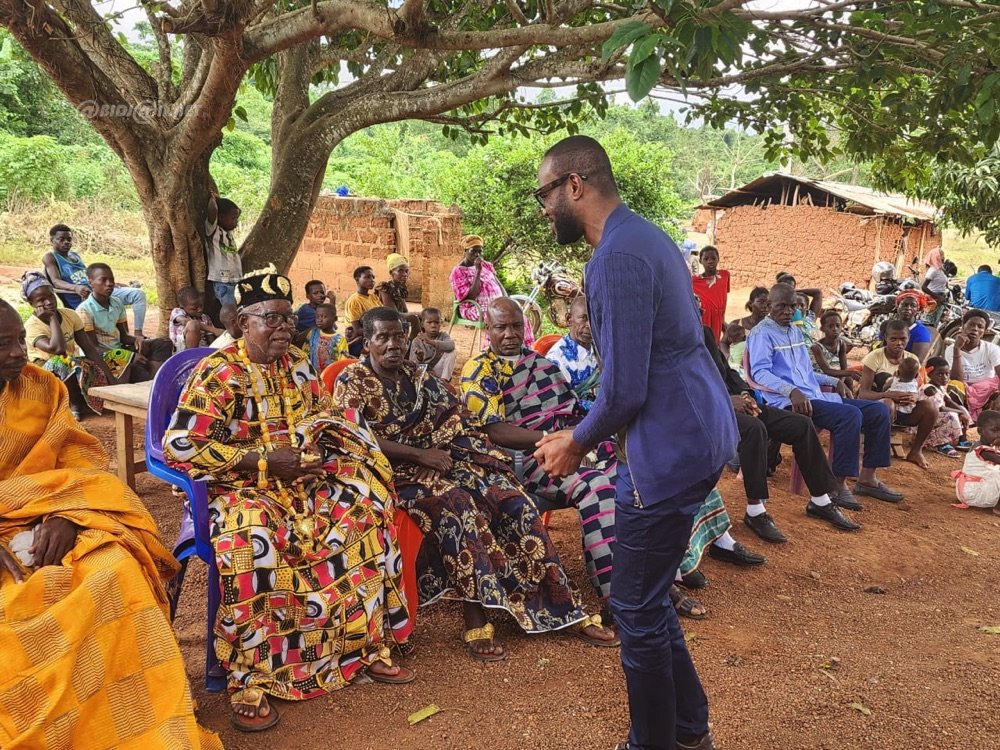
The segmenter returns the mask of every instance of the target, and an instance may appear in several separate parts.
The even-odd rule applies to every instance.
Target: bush
[[[14,200],[33,202],[41,201],[49,197],[61,198],[70,197],[71,191],[62,158],[63,148],[50,136],[36,136],[27,138],[5,135],[0,141],[0,202],[7,204]]]

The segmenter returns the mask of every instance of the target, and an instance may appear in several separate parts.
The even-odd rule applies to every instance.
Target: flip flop
[[[585,634],[584,630],[591,625],[600,628],[603,622],[601,615],[595,614],[587,617],[582,621],[575,624],[573,627],[575,634],[582,640],[595,647],[612,648],[616,648],[620,646],[621,642],[617,635],[611,640],[604,640]]]
[[[371,669],[371,664],[365,671],[367,677],[373,681],[386,684],[406,684],[412,682],[415,678],[415,672],[400,665],[393,665],[390,656],[390,652],[389,648],[382,646],[375,661],[383,663],[390,667],[396,666],[398,670],[397,674],[391,675],[376,672]]]
[[[272,703],[268,702],[269,712],[267,717],[262,718],[258,716],[252,717],[243,716],[237,713],[234,708],[231,714],[231,722],[237,730],[248,733],[264,731],[276,725],[281,717]],[[258,711],[265,699],[265,693],[260,687],[243,688],[235,692],[230,697],[231,705],[246,705],[251,706]]]
[[[473,642],[482,640],[487,641],[494,645],[494,629],[491,623],[487,623],[479,628],[474,628],[466,630],[462,636],[463,641],[467,644],[467,652],[469,656],[478,661],[485,662],[497,662],[506,660],[507,656],[506,649],[499,654],[494,653],[490,654],[478,652],[472,646]]]
[[[934,447],[935,452],[950,458],[959,458],[962,456],[950,443]]]

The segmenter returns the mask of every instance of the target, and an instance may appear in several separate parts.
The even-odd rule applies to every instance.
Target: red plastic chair
[[[345,358],[336,361],[327,366],[321,374],[321,379],[328,393],[332,393],[337,378],[342,371],[346,367],[359,361],[358,359],[350,358]]]
[[[544,357],[554,344],[564,337],[559,334],[548,334],[536,340],[533,345],[533,350],[538,354]]]
[[[407,608],[411,622],[415,624],[419,602],[416,571],[416,561],[424,536],[418,525],[410,517],[404,509],[397,507],[394,514],[393,522],[396,527],[398,543],[403,561],[403,590],[407,600]]]

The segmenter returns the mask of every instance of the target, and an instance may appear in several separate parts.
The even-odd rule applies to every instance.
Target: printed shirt
[[[577,395],[584,409],[588,411],[596,398],[599,381],[599,363],[595,352],[581,345],[568,334],[561,339],[545,354],[545,358],[556,364],[570,383],[573,390]]]
[[[978,347],[969,352],[961,351],[961,359],[965,384],[973,384],[996,377],[996,368],[1000,363],[1000,347],[990,342],[981,341]],[[954,350],[954,344],[947,347],[944,356],[949,363],[953,362]]]
[[[243,277],[242,266],[242,261],[232,232],[222,228],[215,222],[206,221],[206,235],[208,271],[207,280],[228,283],[234,283]]]
[[[96,338],[98,347],[103,351],[119,348],[122,344],[120,331],[118,327],[119,322],[128,324],[124,304],[111,295],[107,309],[99,303],[93,294],[80,304],[76,311],[81,319],[85,331],[94,333]]]

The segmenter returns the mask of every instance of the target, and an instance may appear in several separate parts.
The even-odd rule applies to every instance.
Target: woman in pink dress
[[[462,238],[462,247],[465,253],[463,259],[451,272],[450,283],[456,300],[463,303],[458,310],[463,319],[475,321],[480,320],[480,315],[491,301],[507,294],[497,275],[493,264],[483,259],[483,239],[476,235],[469,235]],[[530,324],[525,319],[525,345],[530,347],[534,341],[533,333],[530,329]],[[483,349],[488,345],[488,336],[484,330]]]

